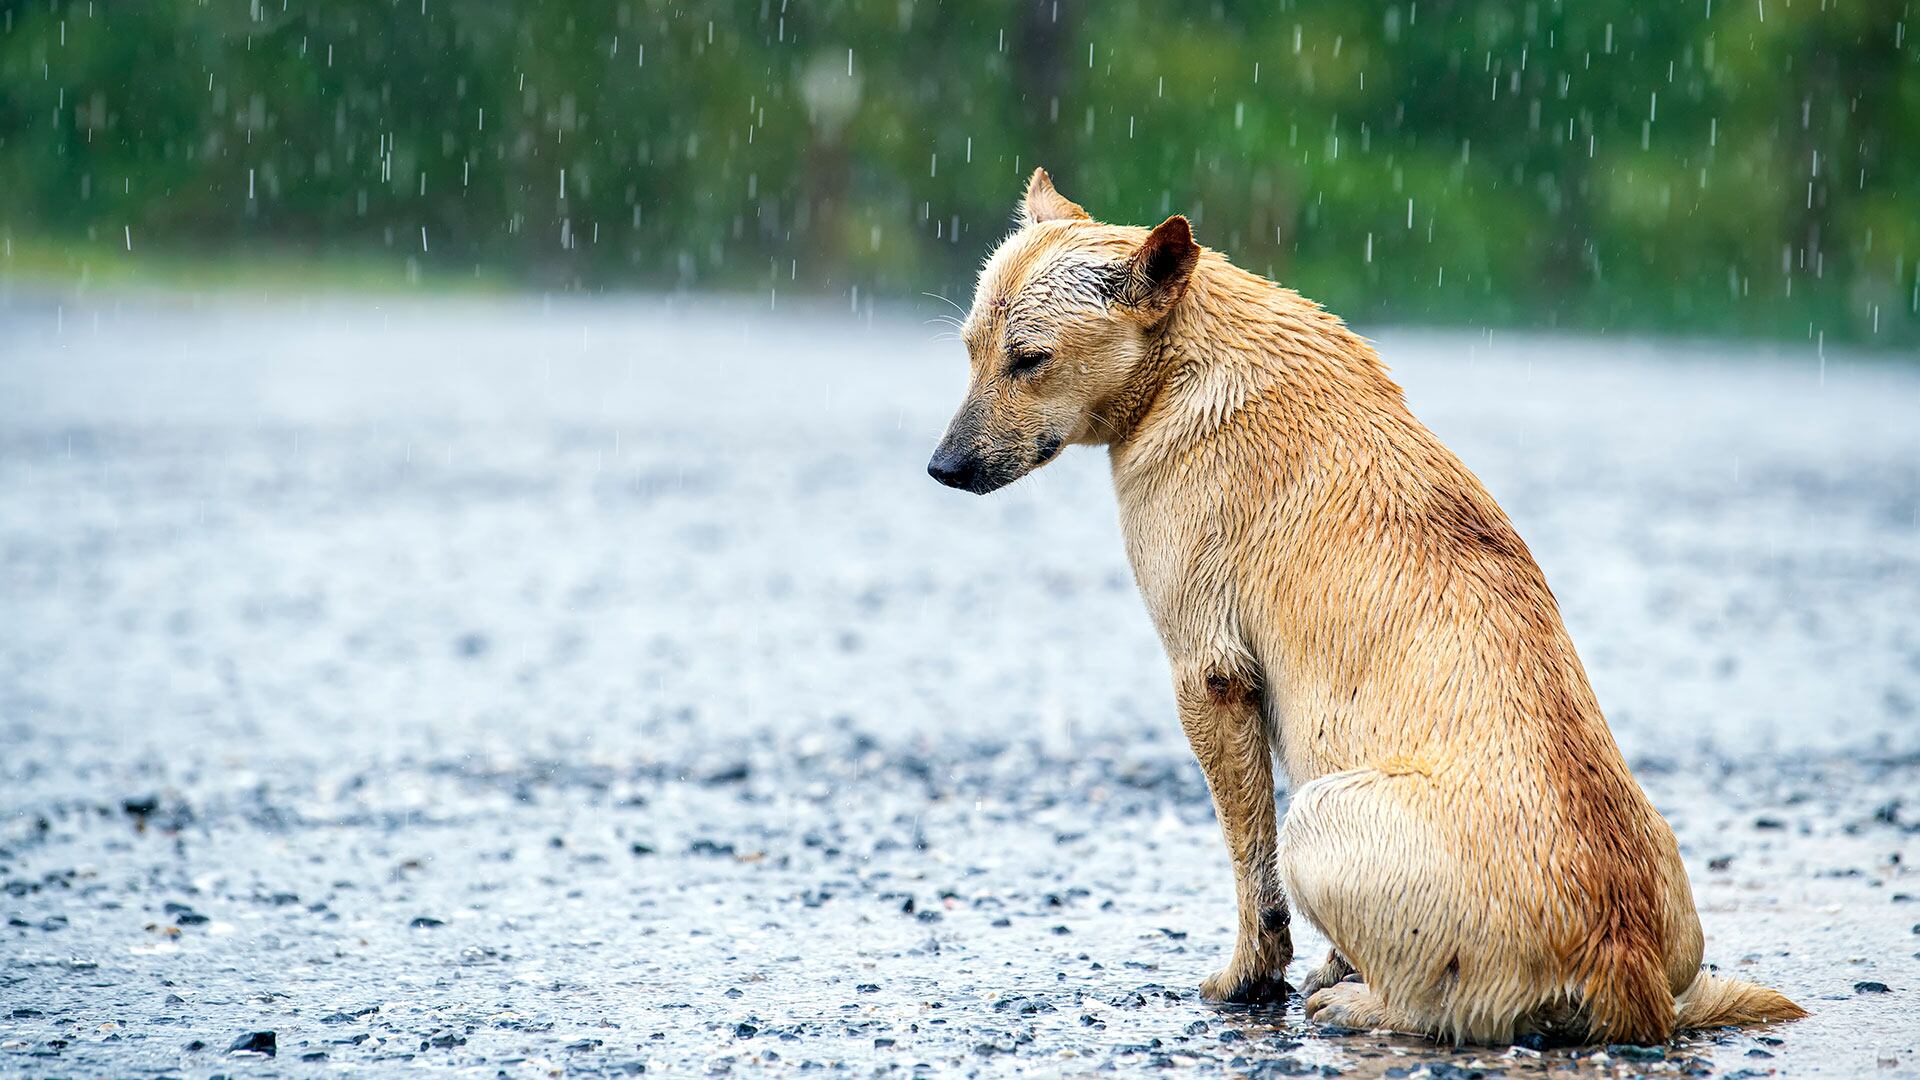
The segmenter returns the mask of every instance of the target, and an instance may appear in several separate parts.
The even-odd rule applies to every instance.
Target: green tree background
[[[445,0],[0,0],[0,274],[16,244],[65,245],[104,260],[137,240],[140,251],[357,257],[441,275],[487,274],[547,288],[700,287],[837,295],[854,304],[927,290],[963,299],[980,256],[1005,232],[1024,174],[1038,163],[1100,218],[1145,223],[1185,211],[1203,242],[1358,319],[1678,331],[1909,345],[1920,340],[1920,58],[1912,0],[1587,0],[1583,3],[1416,0],[1379,6],[1331,0],[1199,4],[1068,0],[747,0],[720,2]]]

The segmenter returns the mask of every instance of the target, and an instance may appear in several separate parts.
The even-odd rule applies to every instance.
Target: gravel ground
[[[1209,1007],[1194,989],[1231,948],[1231,882],[1203,786],[1175,723],[1164,663],[1126,569],[1101,456],[1084,450],[984,501],[936,487],[922,470],[965,378],[959,348],[913,311],[842,313],[721,301],[278,301],[0,292],[0,1027],[0,1073],[39,1075],[724,1073],[793,1070],[1055,1075],[1172,1066],[1225,1075],[1920,1075],[1920,364],[1909,359],[1596,339],[1381,332],[1381,346],[1419,412],[1488,480],[1547,569],[1625,751],[1681,836],[1715,964],[1787,990],[1814,1015],[1770,1032],[1696,1035],[1663,1050],[1457,1051],[1406,1038],[1316,1033],[1298,1015]],[[1296,981],[1324,943],[1302,926]]]

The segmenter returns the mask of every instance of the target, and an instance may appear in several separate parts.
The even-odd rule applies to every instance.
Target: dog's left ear
[[[1200,255],[1200,248],[1193,240],[1188,220],[1184,216],[1175,215],[1153,229],[1141,246],[1121,265],[1115,299],[1150,325],[1161,322],[1185,293]]]

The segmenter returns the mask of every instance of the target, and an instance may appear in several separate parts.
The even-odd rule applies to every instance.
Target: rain
[[[458,4],[433,0],[0,0],[0,1075],[584,1074],[1080,1075],[1178,1068],[1216,1077],[1920,1074],[1920,228],[1920,52],[1911,5],[1840,0],[1158,3],[1147,0],[711,0]],[[1235,878],[1121,534],[1108,451],[1083,445],[984,500],[934,484],[927,462],[969,382],[966,325],[983,262],[1010,233],[1036,167],[1099,221],[1149,227],[1180,213],[1204,248],[1326,307],[1374,345],[1415,414],[1486,484],[1543,570],[1622,754],[1676,835],[1716,969],[1783,990],[1812,1014],[1790,1025],[1683,1033],[1667,1044],[1463,1046],[1316,1026],[1300,1008],[1211,1004],[1198,989],[1235,945]],[[1296,914],[1296,986],[1329,943]]]

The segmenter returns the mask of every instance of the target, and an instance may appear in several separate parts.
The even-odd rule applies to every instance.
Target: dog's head
[[[1157,332],[1186,291],[1200,254],[1185,217],[1173,216],[1153,230],[1101,224],[1056,191],[1044,170],[1035,170],[1020,210],[1020,227],[986,260],[961,334],[970,358],[971,378],[967,395],[928,465],[929,474],[946,485],[982,494],[999,489],[1053,459],[1065,444],[1109,442],[1116,403],[1129,390]]]

